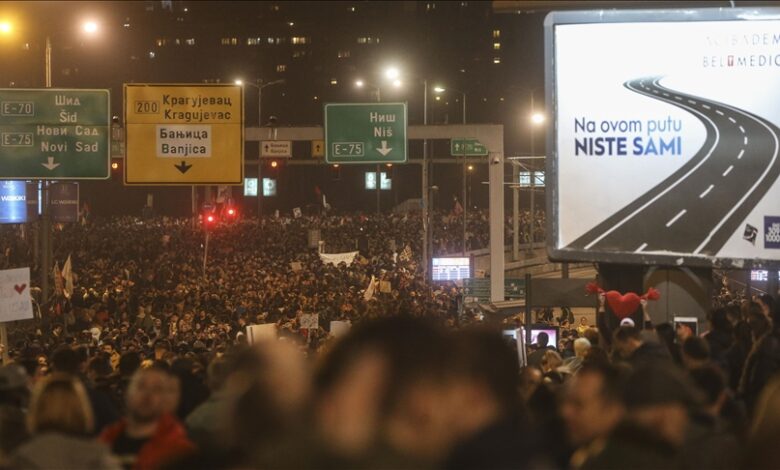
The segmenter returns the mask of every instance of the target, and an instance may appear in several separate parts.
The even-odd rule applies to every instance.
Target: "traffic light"
[[[203,229],[207,231],[211,231],[217,224],[217,216],[211,211],[204,211],[202,215],[203,225]]]
[[[225,209],[224,213],[224,217],[228,222],[232,222],[238,219],[238,212],[236,208],[232,206],[230,206]]]

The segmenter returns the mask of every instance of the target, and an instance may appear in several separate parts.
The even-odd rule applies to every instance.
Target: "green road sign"
[[[403,163],[407,161],[407,108],[405,103],[353,103],[345,104],[325,104],[325,154],[327,163]]]
[[[485,156],[489,154],[486,147],[476,139],[451,139],[451,156]]]
[[[109,98],[109,90],[55,89],[0,89],[0,179],[104,179],[110,176],[109,165],[111,145]]]
[[[490,300],[490,279],[484,278],[469,278],[463,280],[463,291],[465,297],[474,297],[481,301],[486,302]],[[504,290],[506,299],[521,299],[525,298],[525,281],[522,279],[505,279]]]

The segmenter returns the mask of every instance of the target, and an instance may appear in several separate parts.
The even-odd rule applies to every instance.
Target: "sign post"
[[[0,179],[27,179],[50,180],[83,179],[107,179],[110,175],[109,165],[110,153],[110,129],[109,90],[43,89],[0,89]]]
[[[125,185],[243,185],[244,132],[243,123],[243,87],[235,85],[170,85],[126,84],[124,88],[126,137]]]
[[[325,104],[325,155],[327,163],[351,163],[366,164],[389,163],[405,163],[407,159],[407,108],[405,103],[367,103],[347,104]]]
[[[486,147],[476,139],[465,139],[451,139],[451,156],[460,156],[464,157],[471,156],[487,156],[488,152]]]

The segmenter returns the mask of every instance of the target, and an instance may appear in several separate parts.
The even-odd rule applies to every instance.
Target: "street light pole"
[[[464,257],[467,250],[467,242],[466,238],[467,232],[467,223],[468,205],[466,201],[467,181],[467,166],[465,154],[465,144],[464,147],[464,155],[462,165],[462,198],[463,220],[462,249]],[[465,92],[461,92],[462,96],[462,122],[464,126],[466,123],[466,96]]]
[[[428,244],[430,228],[429,203],[428,170],[427,139],[424,139],[423,144],[422,184],[422,214],[423,232],[422,255],[424,279],[428,280],[429,262],[429,249]],[[424,88],[424,125],[427,125],[427,91],[428,87],[427,80],[423,80]]]
[[[533,254],[535,219],[535,173],[534,168],[529,169],[530,175],[530,197],[529,232],[529,241],[527,251],[529,257]],[[534,141],[536,123],[532,121],[530,127],[530,148],[531,156],[535,156]],[[534,92],[532,91],[530,96],[531,100],[531,112],[532,120],[535,112],[534,101]]]
[[[48,203],[49,195],[48,181],[40,180],[41,194],[41,234],[40,238],[41,244],[41,264],[40,268],[42,300],[43,305],[48,302],[50,291],[49,276],[52,268],[50,207]],[[52,88],[51,55],[52,51],[50,38],[48,35],[45,40],[45,88]],[[65,331],[67,331],[67,324],[64,324]]]

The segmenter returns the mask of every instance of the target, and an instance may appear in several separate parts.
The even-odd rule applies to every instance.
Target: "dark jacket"
[[[760,393],[772,376],[780,370],[780,329],[776,329],[761,338],[754,346],[746,361],[740,386],[740,392],[746,403],[751,414]]]
[[[518,469],[527,468],[533,456],[531,452],[533,445],[529,438],[532,434],[526,421],[518,415],[502,419],[456,445],[453,451],[444,463],[444,468],[448,470],[456,470],[479,469],[483,470],[498,469]]]
[[[635,368],[651,364],[656,364],[660,362],[667,362],[672,365],[672,358],[667,348],[660,343],[653,341],[644,341],[633,353],[627,361]]]
[[[171,459],[194,452],[195,447],[187,437],[184,427],[171,415],[164,415],[158,422],[156,433],[141,447],[132,469],[138,470],[155,469]],[[112,447],[120,436],[125,432],[127,422],[123,419],[115,424],[106,428],[100,436],[100,440]]]
[[[702,413],[696,413],[691,416],[691,423],[687,434],[686,441],[680,454],[681,458],[680,467],[686,469],[728,470],[738,468],[740,464],[741,446],[736,436],[727,430],[727,426],[721,419]]]
[[[643,470],[649,470],[670,469],[676,466],[677,461],[678,449],[659,437],[651,431],[629,422],[624,422],[615,429],[610,436],[605,446],[601,452],[587,459],[580,469],[585,470],[618,470],[622,469]]]

